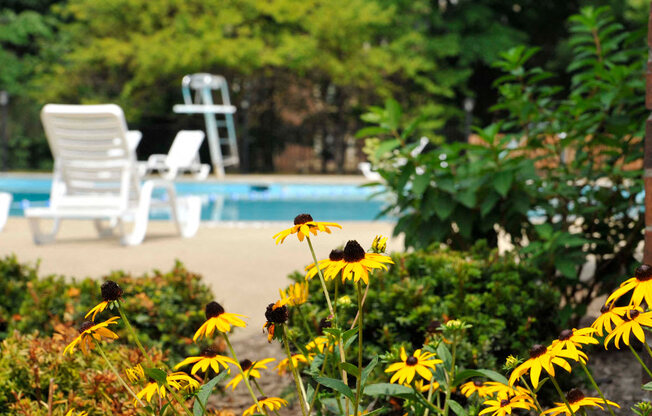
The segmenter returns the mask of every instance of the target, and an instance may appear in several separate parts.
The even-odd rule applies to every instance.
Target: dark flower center
[[[628,311],[625,317],[623,317],[626,321],[630,321],[634,319],[639,316],[640,312],[639,310],[635,309]]]
[[[602,306],[600,310],[601,314],[603,314],[610,311],[610,306],[605,304],[605,305]]]
[[[583,393],[580,389],[574,388],[567,393],[566,397],[569,403],[571,404],[577,402],[581,400],[585,397]]]
[[[284,323],[288,320],[289,314],[287,306],[277,307],[275,308],[274,304],[269,304],[266,309],[265,316],[268,322],[280,324]]]
[[[473,382],[474,386],[477,387],[481,387],[483,386],[483,382],[481,381],[477,381],[477,380]]]
[[[529,354],[531,359],[537,358],[538,357],[546,353],[547,349],[546,347],[540,344],[536,344],[530,349]]]
[[[205,357],[211,358],[216,356],[218,355],[218,351],[215,348],[211,347],[206,347],[201,353],[202,356]]]
[[[122,295],[123,291],[117,283],[110,280],[108,280],[101,285],[101,293],[103,300],[109,302],[118,300]]]
[[[332,324],[332,322],[326,318],[322,318],[319,323],[319,335],[322,335],[323,333],[323,329],[326,328],[331,328]]]
[[[80,334],[92,327],[94,325],[93,322],[90,321],[86,321],[82,323],[78,329],[78,330]]]
[[[505,406],[509,405],[510,401],[511,400],[506,399],[502,399],[504,400],[501,400],[500,405],[501,407],[505,407]]]
[[[339,261],[343,259],[344,257],[344,252],[343,250],[335,249],[333,250],[332,250],[329,256],[329,259],[332,261]]]
[[[642,264],[642,265],[638,267],[635,271],[635,277],[640,281],[646,281],[651,279],[652,277],[652,266],[651,266],[647,264]]]
[[[208,319],[216,317],[224,313],[225,313],[225,311],[223,307],[218,303],[214,301],[212,301],[206,305],[205,310],[206,319]]]
[[[429,333],[433,333],[432,334],[440,332],[440,330],[438,329],[441,325],[441,321],[437,320],[432,320],[428,325],[425,330]]]
[[[245,359],[241,361],[239,363],[242,370],[245,371],[251,368],[253,364],[253,362],[248,359]]]
[[[560,334],[558,338],[559,341],[565,341],[569,340],[572,335],[572,331],[568,329],[564,329]]]
[[[411,366],[413,366],[417,364],[418,363],[418,359],[417,358],[413,356],[409,356],[405,361],[406,365]]]
[[[362,261],[365,257],[365,253],[364,249],[360,246],[358,242],[354,240],[349,240],[344,248],[343,257],[344,261],[348,263],[352,263]]]
[[[295,217],[294,221],[294,225],[297,225],[304,224],[308,222],[314,221],[311,215],[309,214],[303,213],[305,214],[300,214]]]
[[[260,402],[261,402],[267,399],[267,396],[261,396],[256,399]]]

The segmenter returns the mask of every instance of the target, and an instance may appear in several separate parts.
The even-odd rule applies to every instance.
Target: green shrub
[[[187,271],[178,261],[169,274],[156,271],[151,275],[136,278],[120,272],[114,272],[104,278],[116,281],[124,289],[125,308],[141,338],[147,345],[155,346],[167,352],[174,361],[199,351],[190,338],[194,332],[204,321],[204,306],[213,299],[209,288],[202,283],[200,276]],[[79,281],[66,279],[60,276],[50,276],[39,278],[34,268],[18,262],[14,255],[0,260],[0,295],[5,302],[0,306],[0,339],[5,337],[15,329],[23,333],[37,330],[46,335],[52,335],[55,324],[69,322],[80,323],[88,311],[101,301],[100,288],[102,282],[87,278]],[[105,311],[95,319],[106,319],[116,312]]]
[[[485,243],[478,243],[471,252],[425,250],[392,255],[395,264],[386,271],[378,271],[373,274],[366,302],[364,324],[365,355],[368,360],[400,344],[410,345],[410,349],[421,348],[429,329],[433,330],[448,319],[461,319],[473,326],[458,351],[461,366],[468,368],[499,368],[508,354],[525,353],[533,344],[547,341],[558,335],[559,323],[555,313],[560,297],[555,289],[541,283],[539,272],[529,267],[516,264],[511,257],[499,257],[496,252],[488,252]],[[342,297],[347,296],[355,303],[355,293],[353,285],[339,285],[338,317],[350,325],[356,310],[355,305],[347,306]],[[321,296],[314,295],[309,306],[315,329],[320,319],[328,316],[328,310]],[[321,291],[319,279],[315,278],[310,283],[310,292],[315,294]],[[303,275],[296,273],[290,277],[298,282],[304,279]],[[294,325],[295,331],[303,332],[301,325]],[[302,333],[299,339],[307,339],[308,335]]]

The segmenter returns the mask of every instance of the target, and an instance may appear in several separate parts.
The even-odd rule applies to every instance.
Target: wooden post
[[[646,121],[645,132],[644,157],[644,179],[645,201],[645,237],[643,262],[647,264],[652,264],[652,113]],[[650,3],[650,11],[648,23],[648,35],[647,39],[649,51],[646,72],[646,92],[645,101],[647,109],[652,111],[652,0]]]

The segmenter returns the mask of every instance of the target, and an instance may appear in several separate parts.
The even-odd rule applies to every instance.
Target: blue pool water
[[[374,220],[386,204],[383,199],[372,195],[379,191],[379,187],[363,187],[353,184],[262,183],[217,182],[177,182],[175,187],[179,195],[199,195],[202,199],[202,221],[287,221],[292,219],[299,213],[308,212],[318,221],[365,221]],[[49,198],[51,179],[38,178],[0,177],[0,191],[6,191],[13,194],[13,201],[10,211],[11,216],[22,216],[25,206],[47,206]],[[155,211],[151,214],[154,219],[164,218],[167,214]]]

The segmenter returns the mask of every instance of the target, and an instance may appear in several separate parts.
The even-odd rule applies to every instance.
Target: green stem
[[[527,382],[523,376],[522,375],[519,379],[530,393],[532,397],[537,408],[539,414],[543,414],[543,410],[537,399],[537,396],[533,389]]]
[[[358,416],[358,410],[360,402],[362,385],[362,367],[363,335],[363,317],[362,292],[361,283],[359,279],[356,286],[357,290],[358,310],[359,321],[358,328],[358,372],[355,401],[354,404],[354,415]]]
[[[652,373],[644,363],[640,357],[631,345],[628,345],[630,349],[638,361],[639,363],[649,376],[652,378]]]
[[[248,378],[242,369],[238,364],[238,368],[242,376],[243,381],[256,405],[259,411],[264,414],[268,415],[260,404],[249,382]],[[238,361],[237,356],[233,347],[226,333],[222,333],[223,337],[225,340],[233,358],[237,363]]]
[[[575,416],[575,414],[573,411],[571,406],[563,392],[560,387],[554,376],[550,374],[550,379],[558,393],[562,399],[569,411],[570,411],[571,415]]]
[[[193,412],[188,408],[184,400],[180,397],[179,397],[178,393],[174,391],[171,387],[166,385],[166,388],[168,391],[181,406],[184,410],[189,416],[193,416]]]
[[[361,304],[364,305],[368,293],[369,287],[369,285],[367,285],[363,296],[362,295],[362,300]],[[350,328],[351,329],[353,329],[357,321],[360,314],[360,309],[358,309],[358,311],[356,315]]]
[[[652,356],[652,351],[647,343],[645,339],[644,338],[643,345],[645,346],[646,350],[648,353],[651,358]]]
[[[312,339],[313,335],[309,325],[306,317],[300,305],[297,305],[297,309],[304,327],[309,337]]]
[[[103,350],[99,341],[95,340],[95,343],[101,356],[102,356],[111,370],[116,376],[119,381],[135,399],[141,406],[145,407],[145,405],[129,386],[123,379],[115,368],[110,361]]]
[[[311,414],[311,412],[318,394],[321,384],[317,383],[313,397],[309,405],[308,412],[308,414]],[[320,371],[320,378],[324,374],[327,363],[328,353],[327,355],[325,350],[324,353],[324,360],[322,364],[322,367]]]
[[[297,369],[294,365],[289,347],[288,337],[286,331],[285,325],[281,324],[283,329],[282,336],[283,342],[286,354],[288,358],[288,364],[290,368],[295,381],[298,397],[300,403],[303,416],[307,416],[306,410],[306,404],[305,393],[302,391],[303,387]]]
[[[417,394],[416,398],[417,397],[422,404],[424,404],[427,408],[440,414],[444,414],[442,409],[437,407],[431,403],[424,397],[422,392],[417,388],[413,384],[413,389]]]
[[[453,336],[452,348],[451,355],[451,364],[450,375],[445,371],[446,379],[446,389],[444,407],[443,412],[444,416],[448,416],[450,398],[452,391],[451,380],[455,380],[455,371],[456,351],[456,347],[458,335],[456,331]]]
[[[427,399],[428,402],[431,403],[432,397],[434,390],[432,382],[434,380],[431,378],[432,379],[428,382],[430,383],[429,388]],[[423,416],[428,416],[430,409],[431,408],[426,408]]]
[[[165,410],[164,414],[167,414],[167,410],[170,409],[171,409],[174,414],[178,416],[181,416],[175,408],[174,409],[173,403],[171,400],[167,400],[167,404],[168,404],[167,408]]]
[[[149,367],[153,369],[153,364],[149,356],[146,352],[130,322],[127,317],[125,312],[120,302],[121,301],[117,301],[117,308],[120,315],[123,320],[128,331],[131,336],[143,355],[143,357],[147,362]]]
[[[598,393],[604,402],[608,409],[611,415],[611,416],[615,416],[613,410],[606,399],[602,392],[595,381],[590,372],[584,363],[580,360],[580,364],[584,371],[588,377],[591,383]]]
[[[207,410],[205,406],[202,402],[197,396],[195,402],[197,402],[202,409],[202,415],[203,415],[207,414]],[[206,374],[208,373],[207,371]]]

